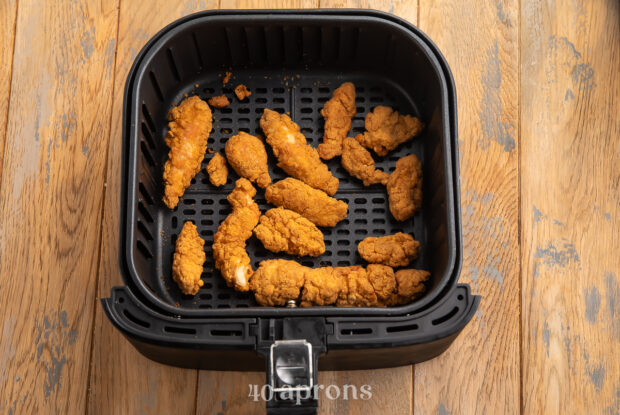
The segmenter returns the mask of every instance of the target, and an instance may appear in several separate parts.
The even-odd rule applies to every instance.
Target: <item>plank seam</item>
[[[88,385],[86,393],[85,414],[87,414],[91,397],[91,389],[94,348],[95,346],[95,338],[96,320],[98,313],[97,305],[99,296],[99,289],[100,271],[102,252],[102,245],[104,229],[105,208],[106,204],[107,183],[109,148],[109,143],[111,139],[112,129],[112,121],[114,109],[115,94],[116,92],[115,87],[119,38],[120,26],[121,0],[117,1],[117,23],[116,38],[114,56],[112,80],[111,103],[108,126],[108,144],[106,147],[104,170],[104,182],[102,200],[100,213],[98,257],[97,258],[97,270],[95,274],[95,294],[93,304],[93,311],[89,358],[88,381]]]
[[[518,0],[518,23],[517,27],[518,33],[517,42],[518,40],[517,57],[518,64],[517,85],[517,91],[518,95],[517,102],[518,107],[517,134],[517,149],[518,153],[517,174],[518,202],[518,234],[519,270],[519,361],[519,411],[521,415],[524,413],[524,405],[523,394],[524,390],[523,369],[523,274],[523,252],[522,229],[522,210],[521,172],[522,145],[521,134],[522,130],[521,101],[521,84],[522,80],[521,75],[521,36],[522,30],[521,26],[522,0]]]
[[[3,168],[3,164],[6,147],[8,128],[8,124],[11,102],[12,82],[13,68],[15,63],[14,61],[15,53],[14,53],[19,7],[19,0],[16,0],[15,7],[15,18],[13,24],[13,37],[11,47],[11,54],[10,59],[11,61],[9,78],[8,82],[7,107],[5,117],[5,130],[3,136],[2,151],[0,154],[0,188],[2,188]]]

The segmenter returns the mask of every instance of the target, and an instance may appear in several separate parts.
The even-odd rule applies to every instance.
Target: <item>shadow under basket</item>
[[[317,369],[361,369],[396,366],[427,360],[443,352],[474,315],[480,298],[470,294],[469,286],[458,284],[461,265],[461,237],[459,204],[456,100],[454,83],[447,63],[437,48],[419,29],[392,15],[368,10],[248,11],[220,11],[198,13],[174,22],[151,39],[137,57],[127,79],[124,100],[123,156],[119,263],[125,286],[113,288],[110,298],[101,300],[108,317],[142,354],[154,360],[183,367],[226,370],[266,370],[267,382],[274,395],[267,402],[268,413],[313,413],[317,405]],[[432,272],[424,296],[409,305],[387,308],[316,307],[308,308],[259,307],[251,294],[228,288],[213,263],[211,245],[218,225],[232,211],[226,199],[238,177],[231,168],[227,185],[219,189],[211,185],[204,168],[196,175],[176,209],[170,211],[161,200],[163,192],[162,173],[168,150],[164,141],[168,111],[186,96],[197,95],[204,99],[225,93],[232,105],[213,111],[213,128],[208,147],[222,153],[226,139],[240,131],[262,136],[259,121],[265,108],[289,113],[315,148],[322,141],[324,121],[319,111],[340,84],[348,81],[355,83],[357,112],[349,135],[364,131],[364,116],[378,105],[388,105],[404,114],[419,116],[427,125],[422,134],[384,157],[374,157],[378,167],[391,172],[398,158],[415,153],[424,165],[424,201],[421,211],[408,221],[398,222],[390,215],[385,187],[378,185],[366,187],[343,171],[338,157],[325,163],[341,182],[336,197],[349,203],[349,215],[334,228],[322,228],[327,251],[318,258],[300,257],[301,264],[313,267],[363,264],[356,247],[362,239],[401,231],[413,235],[423,246],[419,258],[409,266]],[[187,220],[194,222],[205,243],[207,257],[202,278],[205,284],[196,296],[184,296],[171,279],[171,262],[178,233]],[[294,258],[269,252],[252,236],[247,249],[255,268],[261,260],[278,257]],[[286,177],[268,147],[270,174],[274,182]],[[234,98],[233,87],[244,83],[253,93],[244,102]],[[270,208],[260,188],[255,198],[262,212]],[[229,84],[222,85],[222,77],[227,70],[233,74]],[[285,399],[289,391],[304,399]]]

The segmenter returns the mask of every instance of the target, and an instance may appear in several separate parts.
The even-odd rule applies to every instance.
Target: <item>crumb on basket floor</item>
[[[235,87],[234,91],[238,99],[241,101],[250,96],[252,94],[251,93],[245,85],[241,84],[240,84]]]

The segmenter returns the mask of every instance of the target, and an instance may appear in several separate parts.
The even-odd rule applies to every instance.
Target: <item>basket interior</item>
[[[158,299],[181,308],[200,309],[252,308],[257,306],[251,293],[238,292],[227,286],[213,264],[211,245],[219,224],[232,210],[226,199],[238,177],[230,167],[227,185],[218,189],[211,185],[205,168],[212,155],[207,154],[201,169],[175,210],[171,211],[160,201],[163,193],[162,173],[168,152],[164,140],[167,130],[167,112],[187,94],[207,98],[225,93],[232,103],[224,109],[214,109],[213,129],[208,142],[210,148],[223,154],[226,140],[239,131],[262,136],[259,121],[265,107],[288,113],[300,126],[310,145],[315,147],[322,141],[324,121],[319,111],[341,82],[350,81],[356,85],[357,112],[349,136],[364,132],[364,116],[378,105],[388,105],[402,113],[420,116],[428,126],[421,136],[401,146],[384,157],[374,156],[378,168],[392,172],[397,159],[413,152],[421,159],[424,167],[424,208],[410,220],[400,223],[390,215],[385,187],[380,185],[365,187],[341,168],[339,157],[326,162],[332,173],[341,181],[336,197],[349,203],[349,216],[333,228],[322,228],[327,251],[319,257],[296,258],[301,264],[313,267],[365,264],[357,252],[357,245],[364,237],[385,235],[400,231],[412,234],[422,245],[421,255],[409,266],[432,271],[429,293],[448,272],[448,252],[452,243],[447,230],[446,191],[444,156],[441,89],[437,74],[414,43],[406,41],[398,32],[378,23],[360,27],[346,20],[330,19],[296,21],[283,18],[263,21],[214,19],[208,24],[183,25],[161,39],[142,65],[136,82],[135,123],[131,139],[136,141],[135,171],[127,177],[134,177],[131,230],[132,237],[131,261],[138,277]],[[184,296],[171,279],[171,263],[177,236],[187,220],[195,223],[206,244],[207,259],[202,277],[205,283],[196,296]],[[255,268],[262,259],[275,258],[296,259],[292,256],[271,253],[253,236],[248,242],[247,249]],[[270,147],[266,145],[272,182],[288,176],[278,167]],[[249,99],[239,102],[231,88],[242,82],[253,92]],[[258,188],[256,199],[262,212],[272,207],[264,200],[264,190]],[[234,74],[228,85],[222,86],[221,77],[226,69]]]

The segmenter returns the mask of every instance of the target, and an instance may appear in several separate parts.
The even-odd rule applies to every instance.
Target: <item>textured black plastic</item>
[[[126,283],[138,290],[147,301],[167,312],[189,317],[211,316],[323,315],[398,315],[421,309],[435,300],[457,280],[460,266],[460,238],[457,183],[452,171],[456,167],[455,146],[456,139],[452,82],[442,57],[417,30],[393,22],[379,14],[298,13],[294,14],[247,12],[232,16],[224,12],[194,16],[163,30],[142,52],[130,74],[126,91],[125,180],[121,235],[121,265]],[[229,67],[234,75],[229,87],[243,82],[254,92],[248,101],[240,102],[234,98],[230,107],[214,111],[214,129],[209,142],[212,149],[221,150],[227,138],[239,130],[261,135],[258,122],[264,108],[290,113],[313,146],[321,142],[323,122],[319,112],[335,87],[346,80],[356,83],[358,113],[353,121],[352,135],[362,131],[364,115],[378,104],[390,105],[402,112],[419,116],[429,125],[422,135],[383,158],[376,158],[378,166],[390,172],[399,157],[411,153],[418,154],[424,165],[424,203],[422,211],[408,222],[397,222],[390,216],[384,187],[377,185],[367,188],[344,172],[336,159],[328,163],[331,170],[342,182],[336,197],[349,202],[349,216],[336,227],[324,229],[327,252],[319,258],[302,258],[301,263],[311,266],[364,264],[357,254],[357,243],[365,237],[401,231],[408,232],[422,242],[422,254],[412,266],[431,270],[432,276],[427,296],[412,305],[387,309],[319,307],[308,309],[258,308],[250,294],[237,292],[226,286],[213,266],[210,245],[219,224],[230,211],[226,198],[237,177],[232,170],[226,187],[218,189],[211,186],[203,169],[196,177],[178,207],[172,212],[161,203],[162,188],[161,171],[168,154],[164,141],[167,111],[186,94],[197,94],[204,98],[222,93],[232,96],[230,88],[222,88],[220,76]],[[185,220],[193,220],[206,242],[207,260],[203,276],[205,285],[196,297],[183,296],[171,279],[171,258],[177,235]],[[253,237],[247,245],[255,265],[262,259],[273,257]],[[274,180],[285,177],[270,153],[270,171]],[[260,189],[257,199],[262,210],[269,208]]]
[[[289,338],[276,328],[282,327],[282,318],[180,318],[165,315],[139,301],[127,287],[115,287],[110,298],[102,299],[102,305],[109,319],[132,343],[144,355],[156,361],[181,367],[222,370],[261,371],[265,369],[265,360],[256,352],[262,345],[276,339]],[[376,317],[363,318],[339,317],[325,319],[325,329],[327,352],[319,357],[319,370],[331,370],[370,369],[396,366],[425,361],[442,353],[452,342],[456,336],[473,316],[479,304],[480,297],[471,295],[468,286],[459,284],[438,302],[423,312],[408,316]],[[277,329],[270,334],[265,328],[272,325]],[[316,335],[309,332],[308,338]]]

